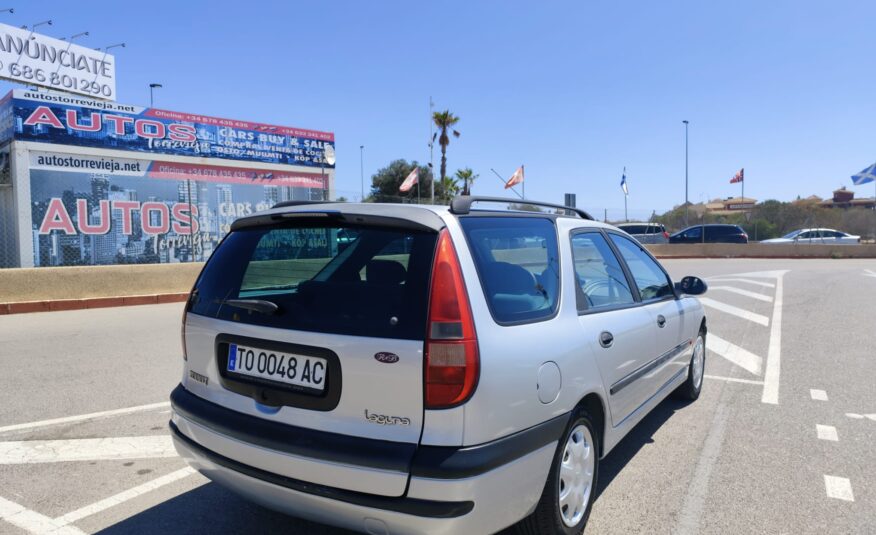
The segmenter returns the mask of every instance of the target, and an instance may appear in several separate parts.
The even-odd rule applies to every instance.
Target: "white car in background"
[[[780,238],[770,239],[761,241],[760,243],[771,244],[821,244],[852,245],[859,244],[861,240],[859,236],[852,235],[831,229],[821,228],[804,229],[796,230]]]

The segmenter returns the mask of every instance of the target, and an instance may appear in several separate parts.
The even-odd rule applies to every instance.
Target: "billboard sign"
[[[324,171],[334,169],[334,160],[326,158],[326,150],[334,155],[334,137],[331,133],[190,114],[137,106],[114,104],[66,95],[15,90],[11,102],[13,109],[13,137],[18,140],[175,155],[253,161],[316,168]]]
[[[325,190],[318,174],[224,167],[31,151],[29,156],[34,266],[53,266],[131,263],[171,263],[207,259],[236,218],[269,208],[278,202],[289,200],[322,200]]]
[[[116,100],[115,58],[111,54],[50,37],[27,30],[0,23],[0,78],[106,100]]]

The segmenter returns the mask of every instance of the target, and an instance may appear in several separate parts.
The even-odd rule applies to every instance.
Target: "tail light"
[[[662,233],[664,238],[667,239],[669,239],[670,235],[669,234],[667,231],[663,231]]]
[[[474,392],[479,376],[479,360],[477,340],[470,305],[462,276],[458,257],[448,231],[444,229],[439,235],[436,255],[433,267],[430,295],[428,326],[425,355],[425,406],[429,409],[449,408],[465,402]]]

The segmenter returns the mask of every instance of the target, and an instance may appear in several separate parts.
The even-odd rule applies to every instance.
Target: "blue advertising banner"
[[[62,94],[16,90],[0,102],[0,138],[11,135],[18,140],[164,154],[274,163],[328,170],[334,169],[334,133],[302,129],[227,119],[119,104]]]

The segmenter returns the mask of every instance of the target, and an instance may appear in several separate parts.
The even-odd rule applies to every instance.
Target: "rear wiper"
[[[275,303],[271,301],[258,299],[227,299],[220,301],[220,304],[227,304],[236,307],[251,310],[269,315],[275,314],[279,310],[279,306]]]

